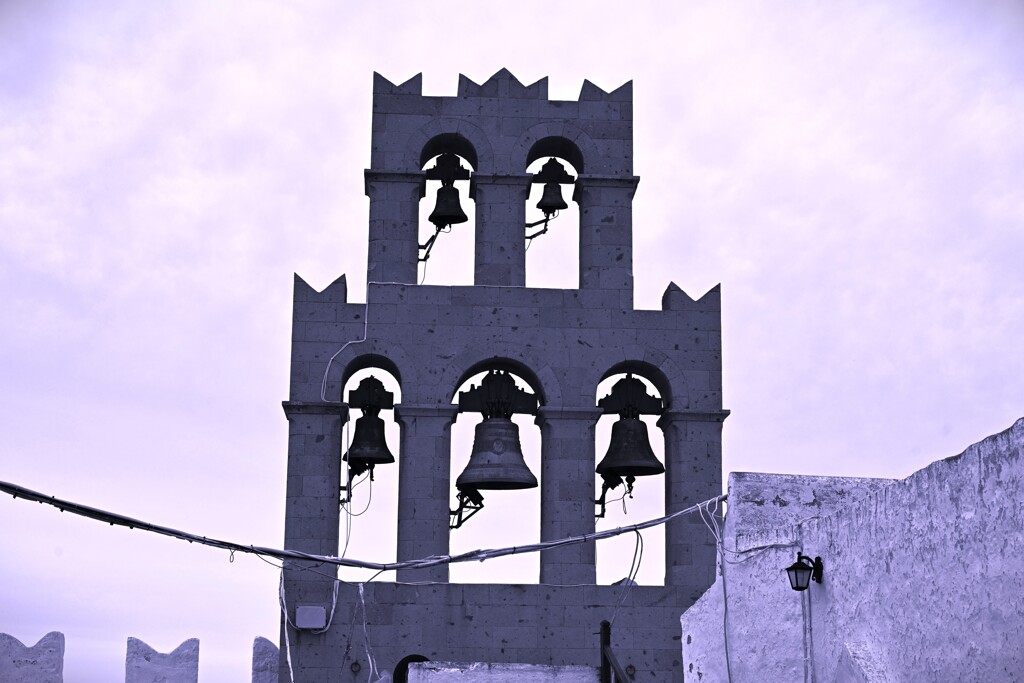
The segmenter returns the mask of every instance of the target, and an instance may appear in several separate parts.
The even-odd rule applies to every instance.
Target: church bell
[[[665,470],[661,462],[657,460],[649,441],[647,425],[638,417],[625,417],[613,424],[610,445],[606,455],[596,469],[598,475],[621,478],[662,474]]]
[[[555,182],[549,182],[544,185],[542,197],[536,206],[544,213],[546,218],[558,211],[568,208],[567,204],[562,197],[561,186]]]
[[[366,411],[361,417],[356,420],[355,430],[349,450],[342,458],[348,462],[353,474],[357,476],[379,464],[389,464],[395,462],[395,458],[389,450],[385,439],[384,422],[375,412]]]
[[[439,188],[435,207],[428,220],[439,230],[447,226],[467,222],[468,218],[461,207],[458,189],[452,185]]]
[[[518,427],[511,419],[500,417],[491,417],[476,425],[473,447],[469,462],[456,481],[457,489],[496,490],[509,490],[538,487],[538,481],[526,465],[521,448]]]

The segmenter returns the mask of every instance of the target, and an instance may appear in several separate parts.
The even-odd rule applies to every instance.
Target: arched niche
[[[341,504],[339,539],[339,552],[343,556],[374,558],[384,562],[396,560],[399,463],[402,457],[400,425],[396,422],[393,407],[380,410],[379,417],[384,423],[385,440],[389,450],[395,458],[395,463],[376,465],[372,473],[366,472],[349,479],[347,464],[343,459],[339,498],[350,498]],[[345,367],[342,374],[342,400],[349,404],[349,418],[343,429],[339,458],[343,458],[350,450],[363,412],[351,398],[351,394],[370,376],[384,384],[384,390],[391,393],[394,406],[402,401],[401,376],[396,364],[386,357],[378,354],[368,353],[352,359]],[[339,568],[339,577],[348,580],[367,580],[373,572],[351,568]]]
[[[642,544],[637,544],[636,534],[624,534],[598,543],[596,555],[597,584],[610,584],[628,578],[633,560],[640,562],[635,580],[642,585],[662,585],[664,581],[665,536],[663,526],[642,531]],[[665,474],[636,478],[632,498],[626,496],[624,484],[607,492],[605,516],[595,522],[598,531],[642,522],[665,514]],[[595,391],[595,405],[610,393],[616,382],[630,375],[643,383],[648,394],[661,399],[663,408],[667,406],[670,388],[669,380],[660,369],[644,361],[626,361],[616,364],[603,373]],[[607,414],[600,417],[595,429],[595,468],[606,456],[609,450],[613,424],[619,419],[619,415]],[[665,460],[663,431],[657,426],[658,415],[642,415],[640,419],[646,425],[649,442],[656,458],[664,465]],[[601,494],[601,477],[594,472],[595,499]]]
[[[520,361],[504,357],[494,357],[474,363],[468,369],[460,375],[452,396],[453,402],[457,402],[459,392],[471,379],[493,370],[508,372],[526,384],[531,392],[537,396],[539,405],[545,405],[546,401],[544,389],[542,384],[535,373],[526,365]]]
[[[450,552],[456,554],[481,548],[522,545],[540,541],[541,473],[541,434],[533,414],[514,414],[512,420],[517,427],[524,461],[537,480],[537,488],[501,491],[485,490],[480,492],[484,497],[484,508],[459,528],[451,530],[449,538]],[[537,552],[493,560],[486,563],[458,563],[450,566],[450,580],[454,583],[507,583],[520,584],[537,583],[540,573],[540,558]],[[452,396],[452,402],[458,406],[460,393],[480,385],[487,373],[496,370],[510,375],[518,388],[535,396],[539,406],[544,404],[541,384],[532,370],[520,362],[506,358],[494,358],[474,364],[461,374]],[[451,429],[451,480],[450,491],[451,509],[456,509],[456,480],[469,464],[478,425],[484,421],[478,412],[460,412]]]
[[[441,154],[448,152],[453,153],[462,158],[474,169],[478,168],[478,157],[475,147],[464,135],[456,132],[438,134],[428,140],[421,150],[418,165],[421,170],[431,160]]]
[[[458,133],[448,132],[438,134],[426,141],[419,155],[419,169],[425,172],[424,193],[419,206],[418,239],[419,245],[418,282],[422,284],[453,285],[472,285],[474,277],[474,263],[476,208],[470,176],[478,167],[478,156],[475,148],[468,138]],[[460,178],[455,180],[453,185],[457,193],[458,203],[465,216],[465,221],[440,228],[431,222],[430,217],[437,206],[442,182],[429,176],[443,155],[451,154],[458,158]]]
[[[585,163],[583,154],[579,147],[570,139],[560,136],[547,136],[534,142],[527,153],[525,166],[528,167],[536,161],[548,157],[557,157],[565,160],[573,166],[577,173],[585,173]]]
[[[385,356],[375,353],[367,353],[356,357],[349,361],[343,370],[341,384],[344,391],[352,378],[355,374],[363,370],[377,368],[391,375],[400,389],[402,381],[401,373],[398,367],[392,360]]]
[[[646,361],[634,360],[627,360],[612,365],[601,377],[599,382],[603,382],[609,378],[618,375],[632,374],[650,383],[656,390],[666,409],[670,408],[672,404],[672,387],[668,377],[660,368]]]
[[[525,282],[527,286],[566,289],[578,288],[579,278],[580,223],[579,205],[574,201],[575,186],[574,182],[564,182],[556,186],[558,194],[566,206],[547,218],[538,205],[547,190],[547,184],[539,181],[551,160],[555,159],[569,178],[579,179],[583,162],[582,154],[574,143],[562,137],[548,137],[537,142],[530,151],[526,171],[536,182],[531,182],[526,198],[525,215],[527,227],[525,233]]]

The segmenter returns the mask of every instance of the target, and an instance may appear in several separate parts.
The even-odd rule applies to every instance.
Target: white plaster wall
[[[726,620],[723,605],[723,576],[728,599],[728,649],[733,681],[794,680],[839,681],[1024,681],[1024,536],[1024,469],[1021,462],[1024,419],[1008,430],[974,445],[958,456],[937,462],[898,482],[732,474],[729,487],[730,503],[724,545],[739,554],[727,554],[717,583],[682,617],[685,674],[704,683],[729,680],[725,657]],[[821,555],[825,565],[824,583],[799,594],[789,589],[782,569],[793,562],[797,546],[810,556]],[[798,521],[815,506],[820,512],[799,524],[787,525],[784,520]],[[825,489],[833,491],[830,502],[820,495]],[[818,496],[807,498],[807,484]]]
[[[968,448],[962,455],[942,460],[832,516],[809,522],[803,528],[805,543],[831,559],[832,568],[822,591],[813,591],[814,645],[818,680],[832,680],[845,642],[863,643],[898,681],[970,680],[1011,682],[1024,679],[1024,465],[1024,418],[1009,429]]]
[[[729,478],[729,507],[723,532],[726,562],[719,558],[717,582],[682,616],[684,673],[688,680],[729,681],[725,653],[728,647],[732,681],[805,681],[802,595],[791,590],[783,569],[794,562],[799,545],[799,521],[832,513],[853,501],[890,484],[893,480],[748,473],[732,473]],[[725,637],[726,620],[728,624],[728,644]],[[728,613],[723,609],[727,595]]]
[[[600,673],[596,667],[574,666],[555,666],[524,664],[466,663],[439,662],[412,663],[408,670],[408,683],[456,683],[462,681],[469,683],[598,683]]]

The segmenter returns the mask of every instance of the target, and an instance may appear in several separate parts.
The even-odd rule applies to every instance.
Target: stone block
[[[63,663],[65,644],[63,633],[57,632],[50,632],[45,635],[33,646],[26,646],[19,640],[7,634],[0,633],[0,681],[7,683],[63,683]]]
[[[185,641],[170,653],[160,653],[141,640],[129,636],[127,643],[125,683],[198,683],[199,640],[194,638]]]
[[[258,637],[253,642],[252,669],[251,683],[278,683],[279,663],[279,648],[266,638]]]

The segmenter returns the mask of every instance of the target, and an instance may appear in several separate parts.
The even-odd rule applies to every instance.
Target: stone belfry
[[[423,96],[420,75],[398,86],[375,74],[371,162],[364,179],[370,208],[366,302],[349,302],[344,275],[320,293],[296,276],[290,398],[284,405],[290,427],[285,538],[287,548],[325,556],[339,554],[339,490],[357,459],[342,460],[349,407],[392,407],[369,385],[347,386],[354,373],[372,367],[391,374],[400,385],[400,401],[393,405],[401,436],[394,464],[379,463],[374,478],[398,477],[398,561],[447,555],[454,500],[472,504],[474,491],[451,468],[450,427],[457,418],[477,421],[480,413],[531,413],[540,429],[541,542],[594,532],[596,496],[603,482],[594,470],[607,445],[595,443],[595,425],[602,414],[656,414],[663,441],[666,515],[721,493],[721,353],[720,298],[717,286],[697,301],[669,283],[660,310],[633,310],[632,204],[637,185],[632,166],[632,83],[608,93],[586,80],[577,101],[548,100],[546,78],[526,87],[504,68],[481,85],[461,75],[456,96]],[[397,581],[337,588],[323,566],[316,573],[293,561],[286,566],[284,593],[290,624],[282,630],[281,681],[289,681],[286,648],[298,681],[364,680],[371,653],[377,670],[401,673],[407,657],[444,661],[599,666],[598,626],[615,615],[613,645],[623,666],[633,666],[639,680],[682,680],[679,615],[714,582],[715,542],[697,515],[690,514],[647,533],[665,533],[665,586],[597,586],[593,542],[541,551],[539,585],[449,584],[447,565],[397,571]],[[532,288],[525,283],[526,207],[530,186],[545,179],[526,170],[533,162],[553,157],[574,168],[571,198],[579,210],[579,286],[571,290]],[[467,178],[475,207],[474,286],[417,285],[417,263],[424,254],[419,217],[427,179],[453,180]],[[599,398],[598,383],[619,375],[645,378],[658,396],[624,390]],[[491,459],[508,458],[496,437],[475,472],[491,478]],[[492,389],[510,374],[522,380],[514,400]],[[491,390],[457,391],[481,372],[494,379]],[[364,615],[367,627],[351,628]],[[486,511],[472,523],[485,524]]]

